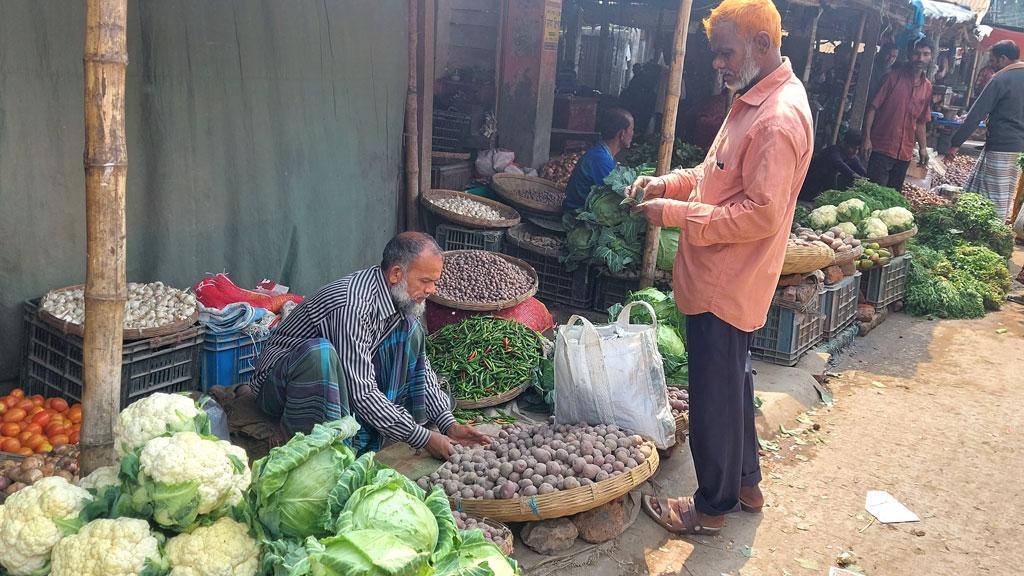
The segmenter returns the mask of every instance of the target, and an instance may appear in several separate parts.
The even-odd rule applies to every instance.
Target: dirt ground
[[[610,576],[614,574],[793,575],[827,574],[841,553],[849,551],[852,562],[866,575],[1007,575],[1024,573],[1024,410],[1024,306],[1008,302],[1001,311],[973,321],[935,321],[896,314],[847,352],[830,384],[835,393],[834,406],[818,408],[790,424],[762,456],[767,504],[762,514],[734,514],[719,537],[673,538],[641,514],[634,525],[613,544],[579,564],[564,566],[553,573]],[[882,526],[863,509],[867,490],[886,490],[921,518],[920,522]],[[652,482],[658,493],[693,490],[692,467],[684,451],[671,466],[683,470]]]

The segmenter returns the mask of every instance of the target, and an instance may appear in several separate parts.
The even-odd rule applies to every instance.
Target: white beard
[[[730,90],[735,91],[742,90],[748,88],[755,78],[759,75],[761,71],[752,57],[752,46],[748,45],[746,49],[744,64],[738,73],[738,77],[731,82],[727,82],[726,85]]]
[[[396,284],[389,287],[389,291],[396,307],[403,316],[413,318],[421,318],[425,312],[425,302],[415,302],[408,294],[407,280],[403,279]]]

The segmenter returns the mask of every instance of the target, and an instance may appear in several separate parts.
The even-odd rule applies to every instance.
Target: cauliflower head
[[[830,205],[825,205],[815,209],[809,213],[807,222],[814,230],[827,230],[836,225],[838,216],[836,206]]]
[[[874,217],[870,217],[863,221],[857,226],[861,237],[868,239],[880,238],[890,235],[886,225],[881,219]]]
[[[260,558],[260,546],[249,534],[247,526],[227,517],[222,517],[211,525],[197,528],[190,534],[181,534],[170,539],[165,547],[166,556],[171,567],[170,576],[256,576]]]
[[[850,236],[856,236],[857,232],[857,226],[850,222],[843,222],[836,225],[835,227],[842,231],[844,233]]]
[[[97,519],[87,524],[76,534],[64,538],[53,547],[51,576],[139,576],[151,572],[159,572],[161,567],[166,569],[165,561],[160,552],[159,541],[150,530],[149,524],[145,520],[129,518]]]
[[[198,516],[240,504],[251,481],[251,473],[247,465],[247,456],[244,450],[227,442],[203,437],[193,432],[180,432],[174,435],[154,438],[143,447],[138,456],[138,474],[132,500],[139,512],[152,512],[154,521],[165,527],[187,528]]]
[[[887,226],[889,233],[896,233],[908,230],[912,228],[914,224],[914,218],[912,213],[904,207],[893,207],[880,211],[878,218]]]
[[[857,223],[870,216],[871,211],[867,205],[861,200],[857,198],[851,198],[840,203],[837,207],[837,214],[839,222],[852,222]]]
[[[150,439],[181,431],[192,431],[209,435],[209,420],[206,414],[191,398],[178,394],[155,393],[133,403],[123,410],[115,422],[115,447],[121,456],[146,444]]]
[[[119,472],[119,468],[115,466],[103,466],[96,469],[88,475],[80,479],[77,484],[79,487],[96,492],[100,492],[106,488],[119,485],[120,481],[118,476]]]
[[[62,537],[92,497],[87,491],[70,483],[62,477],[46,477],[8,497],[4,505],[0,505],[0,565],[14,576],[22,576],[44,571],[49,561],[51,549]]]

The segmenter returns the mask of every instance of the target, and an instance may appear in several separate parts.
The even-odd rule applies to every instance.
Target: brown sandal
[[[683,498],[685,508],[684,508],[681,517],[676,507],[669,505],[669,498],[658,498],[646,494],[642,499],[643,510],[661,526],[666,530],[674,534],[713,535],[718,534],[722,528],[714,527],[705,527],[700,524],[698,513],[691,498]],[[661,511],[660,513],[655,512],[652,502],[657,503]]]

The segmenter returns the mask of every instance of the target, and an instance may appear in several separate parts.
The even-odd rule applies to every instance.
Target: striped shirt
[[[400,323],[401,317],[392,299],[382,270],[377,266],[345,276],[323,287],[292,311],[265,343],[250,386],[258,394],[277,362],[303,341],[314,338],[327,338],[338,352],[352,410],[391,441],[404,442],[417,449],[425,446],[430,433],[403,408],[390,402],[377,386],[372,360],[379,345]],[[448,397],[441,391],[437,376],[427,360],[425,390],[426,415],[444,434],[455,422]]]

